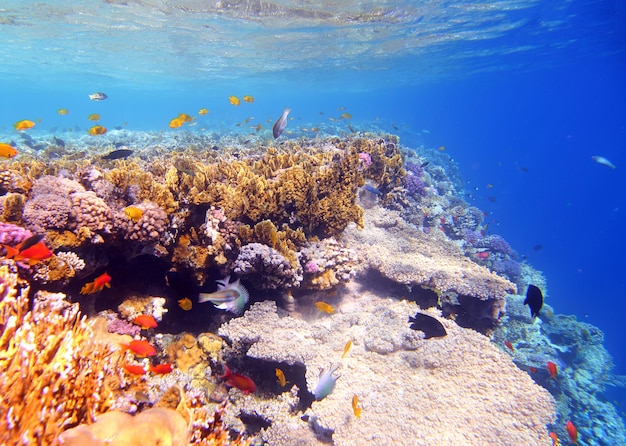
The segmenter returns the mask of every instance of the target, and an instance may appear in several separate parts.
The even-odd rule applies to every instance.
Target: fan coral
[[[302,279],[302,272],[300,267],[296,271],[287,259],[276,250],[266,245],[258,243],[251,243],[242,247],[235,263],[234,273],[247,276],[246,279],[252,282],[257,288],[264,289],[274,289],[297,286]]]

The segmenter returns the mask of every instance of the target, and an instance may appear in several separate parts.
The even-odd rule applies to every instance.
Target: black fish
[[[41,241],[44,237],[44,235],[38,234],[30,237],[26,239],[20,244],[19,251],[20,253],[35,245]]]
[[[65,148],[65,144],[64,140],[61,139],[56,137],[57,136],[53,136],[53,140],[55,144],[59,147]]]
[[[411,323],[410,328],[416,330],[423,331],[425,335],[425,340],[433,337],[442,337],[448,335],[443,325],[435,318],[426,314],[422,313],[418,311],[414,317],[409,317],[408,322]]]
[[[286,127],[287,123],[287,117],[292,109],[286,108],[285,108],[281,116],[275,123],[273,127],[273,135],[275,139],[282,135],[283,132]]]
[[[102,159],[108,160],[112,160],[125,158],[131,155],[134,151],[129,149],[119,149],[111,152],[106,155],[102,156]]]
[[[539,312],[543,305],[543,295],[540,289],[536,286],[530,284],[528,287],[525,300],[524,301],[524,305],[529,305],[531,312],[531,316],[534,318],[539,316]]]

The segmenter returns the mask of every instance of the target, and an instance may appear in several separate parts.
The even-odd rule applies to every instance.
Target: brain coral
[[[332,443],[339,446],[362,445],[367,437],[374,444],[414,444],[419,446],[518,444],[550,444],[546,425],[554,419],[554,403],[549,393],[513,364],[509,356],[492,345],[487,337],[440,318],[448,333],[445,338],[424,340],[419,332],[408,329],[407,317],[416,311],[416,304],[376,296],[353,289],[357,300],[341,306],[335,315],[310,322],[279,315],[275,303],[270,301],[256,303],[240,318],[234,319],[220,328],[219,334],[229,339],[236,346],[251,346],[246,355],[266,361],[306,365],[306,386],[311,391],[316,387],[319,371],[341,362],[340,375],[333,392],[323,400],[314,402],[306,414],[314,430],[332,434]],[[294,415],[289,406],[250,399],[245,402],[249,411],[273,420],[271,425],[260,434],[271,444],[299,444],[294,436],[298,425],[304,424],[299,415]],[[354,417],[350,403],[354,394],[358,395],[362,411],[360,419]],[[353,341],[352,349],[342,361],[341,356],[347,338]],[[370,328],[371,321],[379,321],[374,328]],[[378,345],[382,337],[386,342]]]
[[[344,234],[343,241],[358,252],[367,262],[369,266],[396,282],[413,286],[420,286],[434,290],[442,297],[442,308],[446,314],[457,314],[457,321],[464,326],[470,326],[480,331],[489,331],[494,328],[503,313],[506,293],[514,293],[516,289],[515,285],[507,280],[472,262],[464,255],[460,248],[438,233],[427,234],[407,224],[393,211],[380,208],[372,208],[365,212],[365,230],[348,227]]]

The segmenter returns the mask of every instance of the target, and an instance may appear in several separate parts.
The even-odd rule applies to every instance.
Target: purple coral
[[[24,240],[33,235],[30,231],[19,226],[7,223],[0,222],[0,244],[13,245],[20,243]]]
[[[521,274],[521,267],[520,263],[514,260],[510,259],[506,259],[504,260],[497,260],[491,263],[491,267],[493,271],[500,275],[507,276],[511,281],[516,282],[519,278]]]
[[[138,335],[141,331],[141,327],[140,327],[122,319],[120,319],[116,316],[115,316],[109,320],[107,324],[107,331],[111,333],[123,334],[129,335],[133,337]]]
[[[130,219],[121,209],[115,217],[115,225],[121,232],[124,239],[142,242],[159,242],[163,244],[167,244],[169,240],[164,237],[169,225],[169,220],[166,212],[155,203],[149,201],[145,201],[134,206],[143,211],[143,215],[137,221]]]
[[[508,243],[500,235],[494,234],[486,237],[482,239],[480,243],[480,247],[486,248],[495,253],[500,253],[507,256],[516,257],[516,255],[514,251]]]
[[[424,174],[422,166],[418,164],[410,162],[406,162],[406,170],[407,174],[405,178],[406,184],[406,189],[408,194],[414,196],[419,197],[417,196],[423,197],[427,195],[426,185],[422,179]]]
[[[257,287],[263,289],[276,289],[284,287],[290,287],[298,285],[302,279],[301,274],[301,267],[298,271],[294,269],[288,260],[276,250],[266,245],[258,243],[251,243],[242,247],[236,260],[234,272],[241,275],[250,275],[249,280]]]

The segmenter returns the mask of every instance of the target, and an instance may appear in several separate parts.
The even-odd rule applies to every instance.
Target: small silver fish
[[[287,117],[292,109],[286,108],[285,108],[281,116],[275,123],[273,127],[273,135],[276,140],[283,132],[286,127],[287,123]]]
[[[199,293],[199,297],[198,302],[203,303],[209,301],[215,303],[220,303],[231,302],[239,297],[240,293],[234,289],[224,289],[211,293]]]
[[[597,163],[608,167],[614,169],[617,167],[607,159],[601,156],[592,156],[591,158]]]
[[[89,99],[93,101],[101,101],[107,99],[108,97],[105,93],[99,92],[97,92],[89,95]]]

